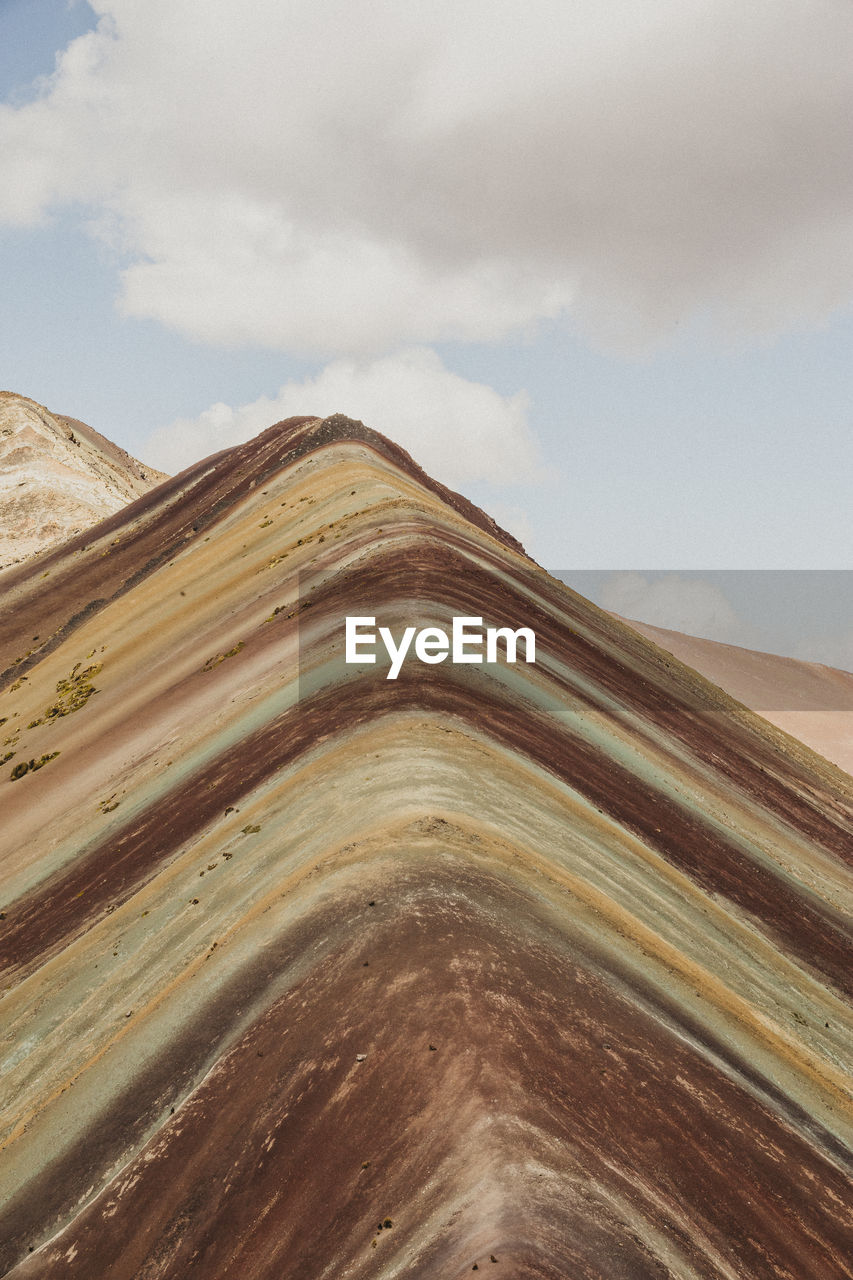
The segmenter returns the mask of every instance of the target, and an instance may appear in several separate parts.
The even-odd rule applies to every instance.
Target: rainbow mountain
[[[0,582],[0,1243],[0,1275],[31,1280],[334,1280],[460,1279],[475,1270],[514,1280],[840,1280],[853,1274],[850,1087],[852,780],[643,637],[552,579],[484,513],[431,479],[397,446],[357,422],[338,416],[291,419],[170,479],[61,547],[7,571]],[[536,632],[536,663],[404,665],[394,682],[381,667],[345,663],[345,617],[448,627],[459,614]]]

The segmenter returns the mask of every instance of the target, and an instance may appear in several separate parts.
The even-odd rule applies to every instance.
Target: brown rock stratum
[[[851,1275],[851,881],[853,801],[850,778],[540,570],[484,513],[430,480],[400,449],[356,422],[294,418],[185,472],[55,551],[5,574],[0,595],[0,717],[9,755],[0,778],[0,1021],[0,1273],[21,1280],[333,1280],[460,1279],[474,1270],[514,1280],[840,1280]],[[345,615],[370,613],[394,630],[466,614],[537,632],[536,664],[405,666],[398,679],[342,661]]]
[[[0,570],[51,547],[97,523],[167,478],[163,473],[144,465],[85,424],[69,417],[51,414],[43,405],[12,392],[0,391]]]

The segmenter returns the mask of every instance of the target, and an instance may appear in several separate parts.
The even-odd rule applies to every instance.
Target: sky
[[[568,570],[553,570],[566,584],[603,608],[621,616],[727,644],[831,666],[853,673],[853,573],[849,570],[748,570],[744,569],[660,570]]]
[[[430,472],[484,506],[548,568],[644,573],[650,607],[660,593],[649,573],[706,570],[850,570],[853,445],[853,5],[841,0],[518,0],[258,0],[250,7],[222,0],[0,0],[0,385],[84,420],[150,464],[173,472],[290,414],[344,412],[399,440]]]

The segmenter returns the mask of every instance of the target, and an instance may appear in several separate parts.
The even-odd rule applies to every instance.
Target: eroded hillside
[[[168,478],[162,473],[146,466],[81,421],[50,413],[42,404],[5,390],[0,393],[0,570],[29,558],[90,527]]]
[[[835,1280],[850,1276],[851,798],[849,779],[543,572],[482,513],[427,478],[399,448],[340,416],[291,420],[182,474],[48,556],[5,577],[0,622],[2,748],[0,866],[3,1067],[0,1071],[0,1273],[30,1280],[391,1277],[460,1278],[476,1270],[520,1280],[771,1277]],[[405,664],[398,679],[344,661],[344,617],[375,614],[393,628],[469,614],[537,633],[536,664]]]

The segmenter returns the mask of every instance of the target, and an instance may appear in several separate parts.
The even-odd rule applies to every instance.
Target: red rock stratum
[[[7,756],[0,779],[0,972],[3,1065],[0,1074],[0,1273],[21,1280],[320,1280],[460,1279],[474,1270],[513,1280],[840,1280],[851,1275],[851,779],[741,706],[702,677],[549,577],[480,511],[427,478],[399,448],[354,421],[291,419],[163,484],[82,536],[4,576],[0,607],[0,715]],[[345,615],[372,614],[394,629],[468,615],[537,632],[537,663],[490,667],[405,664],[398,680],[343,662]]]

